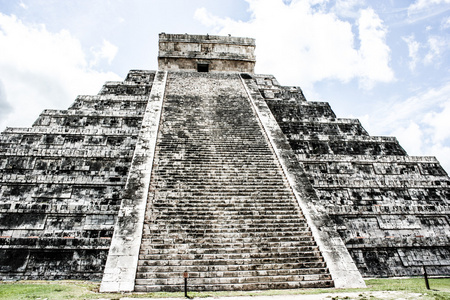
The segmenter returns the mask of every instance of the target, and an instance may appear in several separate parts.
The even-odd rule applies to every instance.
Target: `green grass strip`
[[[431,290],[427,290],[423,278],[404,278],[400,279],[366,279],[367,289],[304,289],[282,290],[215,292],[189,292],[189,296],[201,298],[208,297],[247,296],[298,295],[325,294],[324,293],[332,294],[329,298],[330,300],[347,299],[372,300],[387,298],[378,298],[379,292],[385,291],[396,292],[403,297],[415,296],[415,294],[419,294],[418,299],[450,300],[450,278],[434,278],[430,279],[430,284]],[[0,283],[0,299],[10,300],[28,300],[33,299],[37,300],[84,299],[118,299],[126,297],[131,298],[183,298],[185,293],[181,291],[174,293],[163,292],[151,293],[126,293],[122,294],[98,293],[99,283],[80,281],[18,281],[16,282],[4,282]],[[343,296],[339,295],[345,293],[353,293],[353,297]]]

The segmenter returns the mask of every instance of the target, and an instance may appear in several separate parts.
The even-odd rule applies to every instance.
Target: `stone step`
[[[202,149],[196,150],[196,152],[190,150],[182,147],[184,160],[190,160],[205,161],[203,160],[219,161],[223,159],[243,158],[247,157],[251,159],[255,158],[255,162],[263,162],[265,157],[269,161],[273,161],[272,153],[268,150],[262,150],[258,149],[253,146],[249,146],[248,151],[237,150],[234,146],[230,146],[228,151],[220,151],[220,149],[212,149],[208,151],[207,146]],[[168,151],[181,149],[175,145],[172,147],[168,147],[160,149],[163,151]],[[211,145],[210,148],[216,148]]]
[[[229,191],[243,191],[247,190],[266,191],[283,191],[279,186],[284,183],[281,181],[277,184],[270,183],[264,184],[264,182],[244,182],[240,183],[228,182],[221,183],[216,180],[212,180],[210,181],[204,181],[200,182],[190,181],[167,182],[155,183],[153,186],[156,188],[173,189],[195,191],[199,190],[204,191],[210,191],[214,193],[221,189],[225,188]]]
[[[270,211],[263,209],[266,207],[248,207],[237,205],[226,207],[210,204],[208,204],[208,207],[181,207],[183,206],[168,208],[160,208],[152,207],[152,213],[162,220],[164,220],[175,215],[179,215],[179,218],[190,220],[199,216],[209,219],[224,219],[231,218],[236,219],[236,216],[246,216],[250,217],[254,216],[255,220],[265,216],[272,221],[280,219],[295,219],[299,217],[299,214],[295,214],[299,209],[294,207],[287,211],[285,206],[278,209],[270,207]],[[210,220],[205,220],[206,224]],[[217,213],[219,209],[221,212]]]
[[[305,221],[303,222],[298,222],[293,226],[290,224],[265,224],[264,227],[259,224],[216,224],[216,226],[205,226],[201,228],[195,228],[186,222],[182,224],[178,224],[180,228],[175,228],[175,224],[171,224],[172,227],[160,228],[160,225],[152,224],[153,225],[145,224],[144,227],[144,234],[149,234],[150,232],[155,235],[160,234],[171,236],[177,236],[181,234],[194,234],[201,231],[204,236],[214,235],[213,236],[231,235],[240,234],[241,236],[250,235],[259,235],[263,236],[270,235],[270,236],[274,235],[278,236],[286,234],[291,234],[293,235],[305,230],[308,227]]]
[[[266,168],[258,166],[253,169],[252,167],[244,166],[244,170],[239,170],[239,167],[231,167],[225,170],[223,167],[207,166],[199,168],[187,168],[180,170],[173,166],[166,166],[171,171],[157,172],[155,175],[159,176],[154,180],[161,181],[203,181],[210,181],[211,179],[243,182],[259,180],[265,180],[271,182],[278,183],[284,181],[284,178],[281,172],[274,172],[266,171]]]
[[[237,183],[246,184],[244,183],[250,184],[259,183],[263,182],[267,184],[272,184],[275,186],[281,184],[285,182],[283,177],[275,178],[273,177],[278,174],[256,174],[252,172],[245,173],[240,171],[240,177],[236,178],[236,171],[232,170],[219,170],[215,171],[207,170],[192,170],[193,171],[197,171],[201,172],[193,175],[190,171],[192,169],[187,169],[185,176],[179,173],[173,174],[158,174],[159,176],[155,182],[167,182],[165,181],[174,182],[186,182],[194,184],[202,184],[202,182],[206,182],[210,183],[216,181],[222,182],[223,181],[234,184]]]
[[[275,219],[267,220],[263,218],[252,220],[244,217],[240,218],[225,218],[220,216],[206,221],[207,220],[193,219],[180,219],[166,218],[163,220],[150,224],[153,226],[158,226],[162,227],[161,232],[168,232],[172,231],[181,233],[185,232],[193,235],[196,234],[202,234],[208,230],[215,229],[228,223],[233,223],[234,232],[245,232],[244,228],[250,225],[264,229],[259,231],[250,230],[254,232],[279,232],[279,227],[285,229],[290,227],[299,226],[303,227],[307,224],[305,220],[277,220]],[[378,215],[380,210],[377,210]],[[423,206],[423,207],[427,208],[429,207]],[[374,212],[370,215],[374,215]],[[370,211],[366,212],[370,213]]]
[[[238,222],[242,224],[248,223],[257,224],[262,226],[273,223],[284,224],[288,223],[291,225],[297,224],[305,220],[298,220],[297,216],[287,215],[282,218],[280,216],[262,215],[252,214],[254,215],[244,214],[240,214],[228,215],[223,213],[221,214],[202,214],[197,216],[190,214],[179,215],[178,213],[168,213],[162,214],[154,213],[154,218],[158,218],[159,220],[157,224],[168,226],[179,226],[180,229],[186,228],[187,226],[191,229],[195,229],[194,226],[199,230],[217,226],[226,223],[233,223]],[[208,220],[201,220],[200,217],[204,217]]]
[[[164,120],[158,138],[146,217],[141,245],[136,290],[175,290],[178,283],[174,282],[186,270],[192,273],[192,284],[201,289],[231,289],[233,282],[242,285],[244,290],[262,283],[269,285],[276,283],[280,288],[306,281],[314,282],[313,286],[331,286],[332,282],[323,259],[272,150],[266,140],[250,105],[240,79],[237,75],[195,74],[169,73],[163,116]],[[234,93],[226,99],[208,99],[204,96],[209,90],[196,97],[185,97],[186,90],[183,86],[189,84],[189,89],[195,93],[203,89],[214,89],[208,76],[220,78],[227,76],[234,80],[219,81]],[[195,88],[190,85],[191,76],[206,76],[204,84],[193,83]],[[172,104],[177,104],[178,109],[172,109]]]
[[[294,226],[284,227],[275,225],[273,226],[267,225],[263,227],[254,223],[250,226],[241,227],[235,226],[228,226],[224,225],[216,228],[202,228],[201,232],[204,237],[213,236],[233,236],[238,234],[242,237],[251,236],[259,236],[263,237],[268,236],[294,236],[308,228],[306,222]],[[188,235],[198,233],[199,230],[181,227],[179,229],[169,228],[161,229],[156,225],[151,227],[146,224],[144,227],[143,235],[147,235],[151,234],[156,235],[163,235],[169,237],[177,237],[183,234]]]
[[[257,242],[237,243],[233,242],[225,243],[184,243],[174,244],[154,243],[150,240],[143,240],[141,244],[141,248],[150,251],[154,250],[156,254],[157,251],[170,249],[181,248],[185,249],[188,248],[196,253],[201,250],[218,249],[220,253],[228,253],[232,249],[231,251],[237,251],[239,250],[245,254],[249,248],[253,252],[258,251],[265,252],[272,251],[277,248],[281,251],[290,250],[296,247],[309,246],[316,246],[316,244],[312,237],[304,237],[296,241],[284,242]]]
[[[279,192],[287,192],[286,187],[286,182],[284,177],[280,177],[277,181],[273,180],[269,180],[265,177],[244,177],[239,180],[236,179],[232,180],[233,177],[239,176],[238,172],[226,172],[228,173],[216,174],[197,174],[198,177],[186,178],[174,178],[169,175],[163,175],[156,180],[152,181],[152,187],[165,189],[172,188],[172,189],[177,187],[174,185],[183,185],[184,190],[188,188],[194,190],[199,188],[212,190],[226,186],[232,188],[233,190],[260,189],[262,193],[266,191]]]
[[[190,136],[182,139],[183,143],[158,144],[162,150],[166,150],[183,149],[183,154],[193,158],[197,157],[199,158],[206,157],[213,157],[212,153],[217,152],[217,157],[228,156],[232,153],[236,153],[236,157],[242,157],[246,154],[253,155],[256,157],[270,157],[272,153],[270,148],[265,147],[261,140],[253,139],[243,139],[236,136],[232,136],[227,140],[214,141],[214,135],[205,135],[196,137]],[[185,133],[188,134],[193,129],[191,129]],[[227,134],[225,133],[216,133],[219,134]],[[202,149],[202,152],[197,151]],[[244,150],[244,152],[240,151]],[[173,139],[176,140],[180,139]]]
[[[165,237],[163,234],[162,236],[148,235],[149,236],[144,235],[142,242],[150,242],[153,244],[186,244],[197,243],[200,238],[202,243],[250,243],[273,242],[288,242],[303,241],[312,236],[312,233],[309,231],[305,231],[300,233],[296,236],[288,236],[278,237],[274,236],[264,237],[259,236],[247,237],[242,237],[238,236],[234,237],[206,237],[205,238],[203,234],[199,234],[198,237],[186,234],[185,237],[173,238]]]
[[[251,195],[232,195],[232,197],[228,196],[219,196],[216,198],[212,198],[208,196],[195,195],[195,197],[186,193],[181,194],[181,198],[177,192],[176,197],[170,197],[166,191],[162,192],[157,191],[156,199],[154,203],[171,205],[177,204],[192,203],[193,206],[207,202],[222,204],[232,204],[236,202],[243,204],[253,204],[254,206],[258,206],[266,204],[269,205],[296,205],[292,201],[288,201],[292,194],[288,190],[275,192],[269,191],[258,193],[257,191],[247,192]],[[158,196],[163,194],[168,197],[162,199],[158,199]]]
[[[179,249],[187,251],[186,248],[189,247],[189,254],[214,253],[223,254],[230,253],[254,253],[259,251],[263,253],[271,251],[292,251],[297,247],[315,247],[316,243],[312,240],[308,241],[279,242],[263,243],[232,243],[198,244],[191,243],[191,244],[184,243],[176,244],[153,244],[150,242],[143,242],[141,246],[142,254],[146,254],[153,253],[157,254],[168,253],[179,253],[168,250],[175,249]],[[283,250],[273,250],[279,248]]]
[[[286,225],[286,223],[293,225],[306,221],[302,220],[298,220],[298,217],[290,215],[286,215],[281,220],[280,216],[262,215],[252,214],[254,215],[242,214],[234,214],[234,215],[222,213],[223,214],[200,214],[197,216],[190,214],[185,214],[182,216],[176,213],[170,214],[159,214],[155,213],[153,218],[158,218],[159,220],[157,224],[169,226],[174,226],[173,228],[180,226],[179,228],[183,230],[187,227],[191,229],[196,229],[191,226],[195,226],[198,230],[205,229],[226,223],[235,223],[244,224],[248,223],[257,224],[261,226],[268,224],[276,223]],[[204,217],[209,220],[200,220],[199,217]]]
[[[220,213],[216,212],[212,213],[199,213],[199,216],[205,217],[205,219],[201,219],[194,215],[188,211],[182,214],[184,216],[177,216],[177,212],[165,212],[159,213],[157,209],[152,209],[153,217],[148,219],[148,225],[171,224],[173,225],[178,224],[182,226],[186,225],[199,225],[207,228],[221,226],[230,222],[230,218],[234,222],[235,228],[240,228],[246,225],[253,224],[263,225],[262,224],[285,226],[286,227],[288,222],[290,226],[295,226],[306,221],[305,220],[302,214],[295,215],[295,213],[288,215],[267,215],[259,214],[258,211],[250,212],[243,211],[240,213],[229,214],[224,210]]]
[[[227,185],[218,185],[218,190],[206,191],[205,192],[206,188],[198,188],[190,190],[186,189],[185,191],[181,190],[175,190],[177,194],[176,195],[178,199],[182,199],[186,196],[189,196],[190,194],[197,193],[195,196],[200,196],[203,194],[230,195],[239,196],[244,195],[251,193],[251,195],[264,196],[292,196],[291,191],[286,188],[285,190],[281,189],[280,187],[276,188],[266,188],[255,186],[259,188],[250,187],[245,189],[237,186],[231,191],[222,187]],[[173,192],[174,190],[173,186],[166,188],[162,187],[158,187],[155,192]],[[180,195],[180,192],[185,192],[187,195]],[[155,189],[155,185],[152,185],[151,188]]]
[[[213,215],[218,214],[217,210],[220,209],[225,213],[229,212],[234,214],[241,212],[250,215],[264,214],[265,215],[271,215],[271,211],[275,213],[279,211],[282,212],[284,211],[291,212],[292,215],[296,215],[296,212],[300,212],[298,207],[283,205],[283,200],[288,200],[284,197],[279,197],[276,199],[269,197],[255,201],[256,205],[247,204],[229,200],[233,195],[226,197],[215,195],[209,195],[210,198],[205,199],[204,207],[198,204],[194,204],[187,206],[183,206],[183,203],[167,207],[163,207],[165,203],[169,203],[176,200],[171,197],[168,197],[164,200],[154,200],[157,201],[158,206],[149,205],[149,209],[152,209],[152,212],[186,212],[190,212],[194,213],[197,212],[209,215]],[[273,201],[275,200],[282,200],[280,201]],[[223,203],[228,202],[227,205]]]
[[[228,203],[224,203],[223,200],[213,200],[203,204],[197,203],[192,204],[187,202],[182,202],[175,204],[170,205],[168,204],[159,202],[152,205],[152,209],[159,210],[168,210],[209,211],[213,211],[218,209],[231,210],[255,210],[268,211],[270,208],[270,211],[289,211],[298,210],[298,207],[291,204],[284,204],[271,202],[269,201],[265,202],[261,202],[257,205],[254,203],[250,203],[238,201],[228,201]]]
[[[285,202],[285,197],[291,194],[287,191],[271,191],[267,190],[263,191],[258,191],[257,189],[251,190],[237,190],[235,191],[219,190],[217,192],[211,191],[205,191],[200,189],[193,191],[177,191],[172,189],[162,190],[161,189],[156,191],[156,200],[159,196],[163,195],[164,198],[168,199],[163,201],[176,201],[177,199],[184,198],[182,199],[197,198],[216,199],[218,200],[222,198],[228,200],[234,197],[250,197],[256,201],[257,204],[260,200],[266,202],[267,199],[261,199],[261,197],[271,197],[268,199],[280,202]]]
[[[188,220],[182,219],[176,220],[168,219],[157,223],[147,224],[144,226],[153,226],[149,228],[162,227],[161,232],[174,232],[194,234],[200,234],[210,232],[207,230],[214,230],[213,233],[219,227],[226,226],[230,223],[230,219],[202,220]],[[226,228],[233,228],[233,232],[246,232],[246,228],[250,228],[250,232],[279,232],[280,230],[299,227],[305,227],[306,223],[305,220],[297,220],[286,222],[282,222],[282,220],[276,220],[276,222],[269,222],[263,219],[257,220],[250,220],[243,218],[241,219],[233,220],[233,225]],[[264,230],[254,230],[255,227],[259,228]]]
[[[261,271],[215,272],[195,272],[189,273],[188,283],[192,285],[201,284],[209,284],[213,283],[218,284],[225,284],[238,281],[246,283],[268,281],[272,282],[297,281],[312,281],[331,280],[331,276],[328,274],[308,274],[308,272],[302,272],[302,270],[288,270],[291,272],[281,272],[284,274],[276,274],[279,272]],[[139,274],[136,280],[136,284],[141,284],[152,285],[157,282],[167,284],[177,284],[180,280],[180,273],[162,273],[153,274],[155,273],[140,277]]]
[[[265,290],[274,289],[290,289],[313,288],[329,288],[334,286],[333,282],[332,280],[314,281],[300,281],[278,282],[272,282],[268,279],[266,282],[256,283],[239,283],[217,284],[200,284],[196,285],[192,284],[189,285],[189,291],[236,291],[234,290],[245,291]],[[135,286],[135,292],[184,292],[184,279],[179,279],[180,283],[171,285],[167,284],[151,285],[141,282]],[[240,282],[237,278],[236,282]]]
[[[171,230],[145,230],[143,233],[143,238],[148,239],[153,239],[157,240],[161,238],[166,238],[172,241],[178,241],[188,239],[215,239],[219,240],[248,239],[254,238],[265,239],[273,238],[284,239],[294,239],[311,235],[309,231],[298,231],[292,230],[285,233],[281,230],[262,230],[258,231],[254,230],[249,233],[248,231],[242,230],[243,233],[235,231],[233,232],[225,232],[217,230],[206,230],[204,229],[185,231],[181,228],[178,230],[175,229]]]
[[[282,252],[309,251],[317,250],[317,245],[313,242],[304,242],[303,245],[291,246],[286,246],[280,247],[276,245],[271,245],[274,247],[261,247],[260,249],[253,247],[241,248],[232,248],[234,247],[223,248],[224,245],[220,244],[216,245],[210,245],[209,244],[210,248],[186,248],[188,247],[181,248],[159,247],[158,249],[147,247],[141,247],[140,254],[144,255],[153,254],[219,254],[238,254],[259,253]]]
[[[285,195],[286,199],[281,198],[281,200],[268,197],[257,202],[251,197],[235,197],[226,199],[222,198],[214,199],[215,198],[196,199],[169,199],[169,201],[158,200],[151,204],[154,209],[178,209],[176,208],[185,209],[200,209],[210,210],[211,207],[216,208],[230,209],[237,208],[255,209],[274,210],[290,210],[298,208],[297,204],[292,203],[288,197],[290,195]]]
[[[147,273],[164,272],[160,270],[167,270],[171,271],[171,267],[176,266],[183,266],[187,267],[192,266],[227,266],[229,265],[234,266],[238,265],[242,266],[251,265],[259,265],[261,264],[266,265],[277,264],[276,270],[279,264],[300,264],[308,266],[316,266],[315,263],[323,263],[324,259],[321,257],[297,257],[275,258],[239,258],[230,260],[224,259],[213,259],[209,260],[205,259],[191,260],[169,259],[171,260],[164,259],[160,260],[147,260],[140,256],[140,261],[138,267],[138,272]],[[162,269],[158,267],[164,267]]]
[[[253,271],[260,270],[264,271],[273,270],[308,269],[322,269],[326,268],[326,262],[294,262],[290,263],[276,262],[269,262],[263,263],[256,260],[256,264],[249,260],[246,264],[233,264],[231,261],[230,264],[226,264],[226,261],[217,261],[212,264],[202,264],[196,265],[194,264],[164,265],[164,261],[155,261],[160,263],[160,265],[150,266],[138,266],[138,272],[142,274],[151,273],[165,273],[180,274],[186,271],[189,272],[230,272]]]
[[[252,259],[259,258],[293,258],[316,257],[321,257],[321,254],[317,246],[315,250],[307,251],[284,252],[282,253],[278,252],[270,253],[240,253],[230,254],[226,253],[222,254],[168,254],[163,255],[159,254],[146,254],[148,255],[141,254],[140,257],[143,261],[150,260],[188,260],[201,259],[210,260],[214,259],[221,260],[230,260],[250,258]],[[143,262],[139,262],[140,266]]]
[[[156,170],[156,174],[162,174],[166,173],[176,175],[180,172],[187,172],[187,175],[195,175],[193,174],[189,174],[188,170],[197,170],[203,172],[207,171],[220,173],[228,171],[231,169],[240,168],[242,172],[250,174],[256,171],[259,171],[254,175],[258,175],[261,172],[272,175],[281,173],[279,169],[272,169],[274,166],[266,161],[254,161],[251,163],[247,162],[245,163],[238,160],[230,161],[237,157],[223,157],[220,159],[212,160],[208,158],[202,159],[193,159],[185,156],[184,160],[173,160],[169,163],[157,162],[154,164],[171,167],[167,170],[162,169]],[[181,168],[180,164],[186,164]]]
[[[174,210],[182,209],[180,210],[208,210],[212,209],[235,210],[247,209],[248,210],[266,210],[270,209],[275,211],[280,210],[293,210],[298,211],[298,206],[290,206],[287,204],[288,198],[284,196],[276,198],[272,196],[268,196],[263,199],[260,199],[253,204],[249,203],[248,201],[244,202],[239,200],[229,200],[239,198],[232,195],[226,197],[219,195],[207,195],[210,197],[204,197],[204,207],[197,203],[194,203],[188,206],[183,206],[184,203],[174,203],[177,200],[172,197],[163,198],[164,196],[161,192],[154,204],[148,204],[152,207],[150,208],[158,211],[159,209]],[[256,196],[244,196],[251,200]],[[163,208],[166,203],[170,207]],[[173,203],[172,206],[168,203]]]
[[[287,217],[297,218],[296,210],[271,210],[257,209],[249,211],[248,209],[238,209],[239,207],[221,208],[223,209],[219,212],[216,210],[220,207],[210,205],[209,210],[208,207],[199,209],[187,208],[180,207],[176,208],[156,208],[152,210],[155,215],[165,215],[165,217],[172,217],[174,214],[183,218],[212,217],[212,216],[216,217],[220,215],[223,219],[223,217],[248,216],[259,218],[264,217],[275,218],[277,219]]]
[[[285,181],[281,172],[271,173],[264,171],[264,168],[259,167],[254,170],[247,168],[241,171],[237,168],[223,169],[211,167],[206,167],[204,168],[189,168],[182,170],[178,170],[174,168],[169,172],[158,172],[156,182],[162,182],[169,181],[174,182],[179,181],[194,182],[211,182],[211,180],[234,182],[243,182],[262,181],[262,180],[278,184]],[[274,178],[275,175],[279,178]]]
[[[264,207],[252,206],[253,207],[244,206],[236,204],[225,206],[210,204],[206,207],[199,207],[201,206],[193,207],[194,206],[185,207],[181,206],[165,208],[161,207],[153,207],[153,213],[157,214],[161,214],[165,213],[169,214],[178,213],[181,215],[180,216],[196,214],[200,215],[211,216],[217,215],[217,211],[219,208],[222,212],[223,216],[246,215],[250,216],[257,215],[277,215],[288,216],[286,215],[298,216],[294,213],[299,210],[294,207],[272,207],[268,206]]]
[[[231,271],[225,271],[221,270],[217,271],[213,270],[209,270],[207,266],[189,266],[184,270],[189,272],[189,278],[197,278],[240,277],[270,276],[283,276],[302,275],[306,275],[309,280],[315,279],[316,280],[323,278],[329,279],[328,268],[310,268],[292,269],[294,268],[286,269],[262,270],[241,270],[241,268],[235,268]],[[180,277],[179,272],[154,272],[150,271],[148,272],[138,272],[137,279],[158,279],[156,278],[176,279]]]

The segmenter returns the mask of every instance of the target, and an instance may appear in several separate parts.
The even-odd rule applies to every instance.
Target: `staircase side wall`
[[[134,289],[138,258],[141,243],[144,217],[146,208],[154,155],[160,120],[167,76],[167,72],[157,72],[155,78],[141,128],[127,180],[123,197],[108,256],[100,289],[101,292],[120,292],[133,291]]]
[[[255,110],[271,144],[283,168],[285,174],[310,227],[324,257],[337,288],[348,288],[365,287],[365,284],[345,245],[332,225],[332,221],[326,213],[314,206],[316,196],[307,178],[303,169],[297,161],[295,155],[290,146],[286,138],[259,91],[255,81],[251,79],[243,79],[243,82],[246,87]]]

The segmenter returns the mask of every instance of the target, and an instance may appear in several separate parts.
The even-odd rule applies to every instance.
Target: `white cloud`
[[[401,145],[408,153],[418,155],[422,155],[423,141],[423,133],[420,127],[417,123],[411,121],[404,127],[400,127],[391,132],[391,135],[395,136],[398,140]]]
[[[25,3],[24,4],[22,0],[19,4],[19,6],[23,8],[24,9],[28,9],[28,7]]]
[[[450,17],[448,17],[444,19],[443,20],[441,24],[441,28],[444,29],[450,28]]]
[[[336,13],[337,15],[342,17],[357,18],[359,17],[359,9],[364,5],[365,1],[363,0],[336,0],[336,1],[335,5],[333,9]]]
[[[415,3],[411,4],[408,8],[408,13],[413,13],[422,10],[441,4],[450,3],[450,0],[417,0]]]
[[[99,72],[89,67],[85,54],[79,41],[71,35],[68,31],[62,30],[56,33],[49,32],[43,25],[27,25],[23,23],[14,16],[8,16],[0,13],[0,64],[0,79],[4,86],[5,95],[0,101],[8,101],[0,105],[8,105],[12,108],[0,119],[0,131],[7,126],[30,126],[44,108],[65,109],[73,102],[77,94],[94,94],[98,92],[104,82],[108,80],[121,80],[116,74]],[[114,54],[107,42],[101,55],[107,59],[112,58]]]
[[[106,40],[103,40],[102,45],[99,47],[93,47],[92,46],[91,51],[94,57],[90,62],[90,66],[93,66],[98,64],[102,59],[106,59],[110,65],[112,61],[116,55],[118,50],[118,47]]]
[[[412,34],[411,36],[401,38],[407,43],[408,48],[409,58],[410,58],[409,67],[411,71],[415,71],[416,65],[419,59],[418,52],[420,47],[420,43],[416,41],[414,35]]]
[[[441,60],[443,53],[449,49],[450,44],[445,37],[439,36],[432,36],[428,37],[427,41],[422,44],[416,41],[414,34],[412,34],[406,37],[402,37],[403,41],[407,44],[410,61],[409,62],[409,67],[411,71],[414,71],[416,67],[418,62],[428,65],[435,64],[433,65],[438,66],[441,64]],[[421,49],[427,52],[422,58],[419,53],[420,48]]]
[[[430,64],[436,61],[440,56],[445,48],[446,44],[441,38],[432,36],[428,39],[427,43],[429,48],[428,52],[424,58],[424,63],[426,64]]]
[[[207,8],[201,7],[203,8],[199,8],[195,11],[194,18],[201,21],[205,26],[212,27],[216,30],[216,26],[223,26],[224,22],[223,23],[222,19],[216,18],[205,9]]]
[[[450,117],[450,96],[446,96],[448,97],[448,102],[440,103],[439,107],[442,110],[438,111],[433,111],[429,112],[424,116],[423,123],[428,125],[431,129],[430,132],[433,143],[443,143],[447,140],[450,140],[450,127],[449,123]]]
[[[426,115],[436,110],[436,108],[441,108],[445,107],[446,103],[450,102],[450,83],[447,83],[438,88],[431,88],[423,92],[419,92],[414,96],[402,101],[396,101],[390,104],[383,104],[383,106],[377,114],[379,117],[376,128],[380,128],[384,132],[388,132],[393,129],[391,128],[404,127],[412,120],[418,124],[422,123]]]
[[[449,128],[450,112],[450,81],[437,88],[431,88],[403,101],[396,101],[390,104],[385,104],[377,111],[372,113],[371,116],[367,122],[370,126],[369,131],[373,133],[373,129],[377,128],[377,134],[396,136],[409,155],[422,155],[432,153],[437,157],[446,170],[450,171],[450,156],[443,155],[443,153],[450,153],[450,132]]]
[[[434,144],[429,148],[428,153],[433,153],[435,157],[436,156],[440,163],[449,175],[450,173],[450,147],[442,145],[443,144]]]
[[[394,75],[389,65],[390,55],[390,50],[385,40],[387,30],[378,16],[372,9],[366,9],[361,11],[361,15],[358,22],[359,24],[359,36],[361,43],[359,52],[360,56],[360,69],[362,66],[362,71],[361,75],[363,84],[369,88],[372,88],[375,82],[388,82],[394,80]]]
[[[394,80],[394,74],[389,65],[390,54],[385,39],[387,29],[383,26],[382,21],[372,9],[360,10],[358,24],[359,35],[355,37],[351,23],[339,19],[335,13],[324,11],[320,4],[318,10],[310,1],[304,0],[292,1],[288,6],[280,0],[247,0],[251,14],[251,19],[246,22],[220,18],[213,15],[205,9],[197,9],[195,17],[204,24],[212,28],[216,34],[255,37],[257,44],[256,51],[257,59],[256,72],[277,74],[282,84],[301,84],[303,89],[312,93],[312,87],[314,83],[326,79],[337,79],[344,82],[357,78],[363,87],[370,88],[377,82],[388,82]],[[358,50],[356,46],[355,38],[359,38],[360,46]]]
[[[450,4],[450,0],[416,0],[416,2],[410,5],[407,9],[409,20],[409,22],[414,22],[434,17],[443,13],[447,12],[449,9],[448,4]]]
[[[5,88],[3,83],[0,79],[0,120],[4,119],[12,109],[11,105],[9,104],[7,100]]]

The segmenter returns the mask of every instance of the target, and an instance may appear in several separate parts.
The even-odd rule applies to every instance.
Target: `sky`
[[[157,70],[158,34],[162,32],[252,37],[256,39],[256,73],[274,75],[282,85],[300,86],[309,101],[327,101],[339,118],[358,118],[372,136],[395,136],[409,155],[436,156],[447,171],[450,171],[450,0],[175,0],[0,0],[0,132],[7,127],[29,127],[44,109],[67,109],[78,94],[97,94],[105,81],[122,81],[130,69]]]

